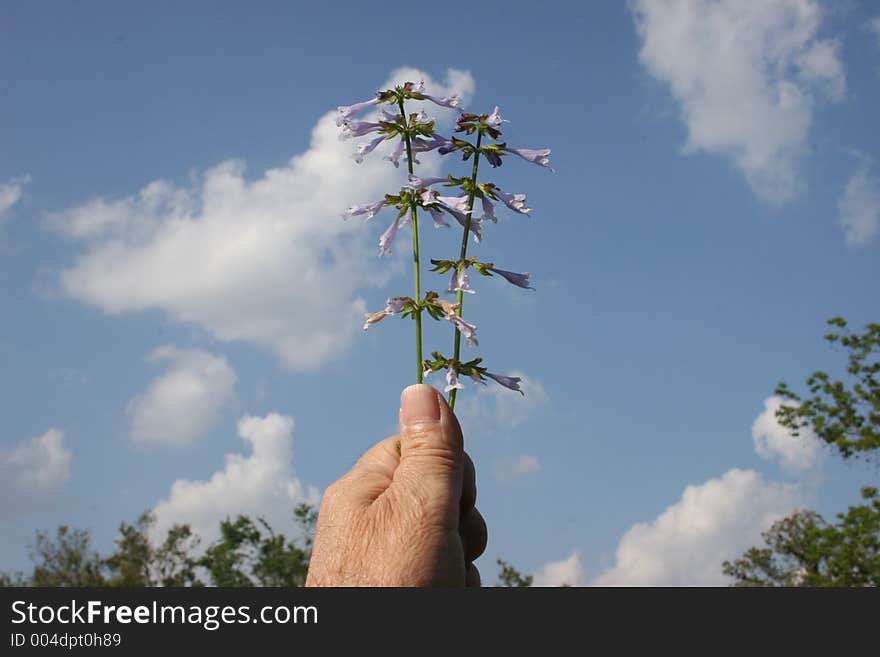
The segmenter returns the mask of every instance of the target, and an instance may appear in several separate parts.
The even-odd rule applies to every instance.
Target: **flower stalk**
[[[414,292],[416,301],[421,298],[419,241],[418,229],[417,206],[415,202],[411,202],[410,206],[412,235],[412,244],[414,279]],[[418,307],[413,315],[415,323],[416,367],[416,383],[423,383],[422,352],[422,308]],[[412,146],[407,118],[404,107],[403,96],[398,96],[398,104],[405,127],[403,134],[407,155],[408,172],[410,176],[414,176]]]
[[[460,253],[460,267],[465,267],[465,260],[467,256],[468,238],[473,217],[475,194],[476,194],[482,132],[478,132],[470,181],[470,190],[468,200],[468,210],[463,231]],[[461,342],[461,332],[456,325],[454,337],[453,357],[456,362],[460,360]],[[454,410],[458,388],[454,387],[449,392],[449,407]],[[462,318],[463,291],[460,287],[457,293],[458,308],[456,312]]]

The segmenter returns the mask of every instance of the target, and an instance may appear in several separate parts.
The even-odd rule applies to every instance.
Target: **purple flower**
[[[341,126],[346,119],[357,114],[367,107],[378,103],[379,99],[378,95],[372,99],[348,106],[339,106],[337,109],[336,125]]]
[[[401,311],[405,305],[411,301],[410,299],[396,297],[394,298],[390,298],[386,300],[386,306],[384,311],[389,314],[395,314]]]
[[[397,114],[392,114],[388,112],[384,109],[380,109],[379,114],[379,120],[384,122],[391,123],[395,123],[399,115]]]
[[[483,385],[487,385],[485,383],[476,372],[472,372],[469,376],[474,383],[482,383]]]
[[[455,371],[454,367],[450,366],[447,369],[446,377],[447,385],[444,389],[444,392],[449,392],[454,389],[463,389],[464,387],[458,380],[456,371]]]
[[[527,215],[532,210],[526,206],[526,194],[511,194],[504,191],[497,187],[493,187],[491,190],[492,194],[498,199],[502,201],[507,207],[516,212]]]
[[[491,201],[487,196],[483,196],[481,200],[483,209],[483,216],[481,217],[481,221],[486,219],[490,220],[494,223],[497,223],[497,219],[494,213],[494,205]]]
[[[455,210],[464,214],[470,214],[469,200],[467,195],[464,195],[452,197],[435,194],[435,200],[448,208]]]
[[[428,152],[439,148],[441,149],[440,153],[443,154],[448,153],[451,149],[453,145],[452,141],[435,133],[429,141],[421,137],[417,137],[412,140],[412,147],[414,152]],[[444,151],[443,149],[450,149]]]
[[[487,152],[484,151],[483,154],[489,163],[491,167],[496,168],[502,166],[502,158],[496,153],[491,151]]]
[[[452,274],[448,288],[446,291],[450,293],[459,291],[474,294],[475,292],[469,285],[469,280],[466,268],[462,267],[460,271],[454,268]]]
[[[413,174],[409,174],[408,179],[408,186],[413,189],[416,190],[429,187],[432,185],[444,182],[448,182],[448,177],[433,177],[421,178]]]
[[[494,267],[487,268],[492,272],[501,276],[512,284],[525,289],[535,289],[529,285],[530,273],[516,273],[498,269]]]
[[[386,139],[386,136],[382,135],[365,144],[360,144],[357,148],[354,158],[357,163],[361,163],[366,155],[372,152],[380,143]]]
[[[423,93],[424,92],[418,92],[426,99],[440,106],[450,108],[457,108],[459,104],[460,98],[457,94],[446,97],[438,97]]]
[[[400,217],[395,217],[395,218],[386,231],[380,236],[379,243],[379,256],[388,256],[391,252],[391,247],[396,235],[400,221]]]
[[[356,137],[360,137],[370,133],[380,130],[382,126],[378,123],[363,121],[344,121],[343,128],[339,138],[341,140],[345,140]]]
[[[459,316],[455,314],[447,314],[444,318],[454,324],[461,334],[465,336],[468,346],[475,346],[479,344],[476,338],[476,326],[465,321]]]
[[[469,230],[473,235],[476,243],[480,243],[482,238],[481,231],[481,220],[475,217],[470,219]],[[463,214],[450,208],[444,206],[444,209],[457,220],[462,227],[468,226],[468,218]]]
[[[509,122],[509,121],[501,118],[500,109],[497,105],[491,114],[487,116],[485,120],[485,124],[495,128],[500,128],[502,123]]]
[[[372,325],[379,322],[383,319],[389,314],[384,310],[371,313],[365,313],[365,322],[363,326],[363,330],[366,331]]]
[[[389,160],[397,169],[399,166],[399,159],[403,153],[405,144],[401,139],[391,154],[385,156],[383,159]]]
[[[379,322],[387,316],[395,314],[401,311],[406,304],[411,300],[404,298],[395,297],[386,299],[386,306],[383,310],[372,313],[365,313],[365,322],[363,326],[363,330],[367,330],[372,325]]]
[[[551,172],[555,172],[549,162],[550,149],[540,149],[536,150],[530,149],[504,148],[505,151],[515,154],[529,162],[549,169]]]
[[[443,213],[434,205],[430,205],[425,207],[431,215],[434,222],[435,228],[444,227],[448,227],[451,225],[445,221],[443,217]]]
[[[377,214],[386,204],[386,200],[384,199],[373,203],[362,205],[353,205],[342,215],[344,219],[363,214],[367,214],[366,220],[368,220]]]
[[[494,374],[487,371],[483,373],[497,382],[501,385],[512,390],[517,391],[524,395],[524,392],[521,390],[519,385],[522,379],[519,377],[511,377]]]

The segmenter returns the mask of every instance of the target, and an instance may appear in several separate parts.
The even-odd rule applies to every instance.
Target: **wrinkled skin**
[[[480,585],[479,573],[472,562],[485,550],[487,539],[486,523],[475,507],[476,495],[475,473],[472,461],[464,451],[461,427],[443,397],[431,386],[419,384],[402,391],[400,410],[400,433],[378,443],[362,456],[352,469],[326,490],[320,509],[306,586],[439,586],[452,587]]]

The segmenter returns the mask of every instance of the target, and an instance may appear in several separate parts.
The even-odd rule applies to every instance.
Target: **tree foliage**
[[[304,584],[310,556],[317,511],[305,503],[293,510],[301,535],[296,541],[276,533],[264,519],[253,520],[245,515],[220,522],[220,538],[199,554],[200,537],[186,524],[173,525],[159,543],[150,540],[156,517],[146,511],[133,524],[121,523],[112,553],[103,558],[92,546],[91,533],[87,530],[60,526],[53,536],[38,530],[30,556],[35,568],[29,576],[19,573],[9,575],[0,573],[0,586],[103,586],[136,587],[159,586],[176,587],[212,585],[232,587],[255,586],[297,587]]]
[[[498,579],[501,587],[528,587],[532,586],[533,580],[533,575],[524,575],[507,562],[498,557],[497,562],[499,569]]]
[[[790,429],[793,436],[798,436],[801,429],[810,426],[819,439],[836,449],[844,459],[857,455],[870,458],[880,446],[880,324],[869,323],[862,334],[854,334],[847,329],[847,322],[838,316],[827,323],[838,330],[824,336],[831,345],[839,345],[849,350],[847,367],[850,383],[834,379],[827,372],[817,371],[805,381],[810,395],[803,398],[789,389],[786,383],[781,382],[774,392],[790,402],[777,410],[777,417],[781,425]]]
[[[865,487],[860,491],[864,502],[836,515],[837,522],[829,524],[817,512],[802,510],[776,522],[762,536],[766,546],[751,548],[733,562],[725,561],[722,567],[724,573],[734,579],[734,586],[877,586],[880,582],[880,498],[876,487]],[[874,461],[880,447],[880,324],[869,323],[861,334],[849,332],[845,319],[837,317],[827,321],[836,330],[824,337],[831,344],[848,350],[846,382],[834,379],[827,372],[817,371],[805,381],[810,395],[801,396],[791,391],[783,381],[774,391],[788,401],[777,412],[777,420],[796,438],[804,428],[809,428],[844,459],[855,457]]]
[[[812,511],[799,511],[776,522],[762,535],[767,547],[752,547],[740,558],[732,562],[724,561],[723,572],[735,580],[735,586],[844,586],[848,587],[880,585],[880,500],[876,488],[862,488],[863,504],[850,507],[846,513],[837,514],[838,522],[828,525],[820,515]]]

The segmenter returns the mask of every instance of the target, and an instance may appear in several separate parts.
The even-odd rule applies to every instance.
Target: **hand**
[[[378,443],[362,456],[351,470],[326,490],[320,509],[306,586],[480,586],[479,572],[472,563],[485,550],[488,528],[475,506],[476,492],[474,465],[463,449],[463,440],[459,424],[443,397],[431,386],[419,384],[404,389],[400,403],[400,433]]]

